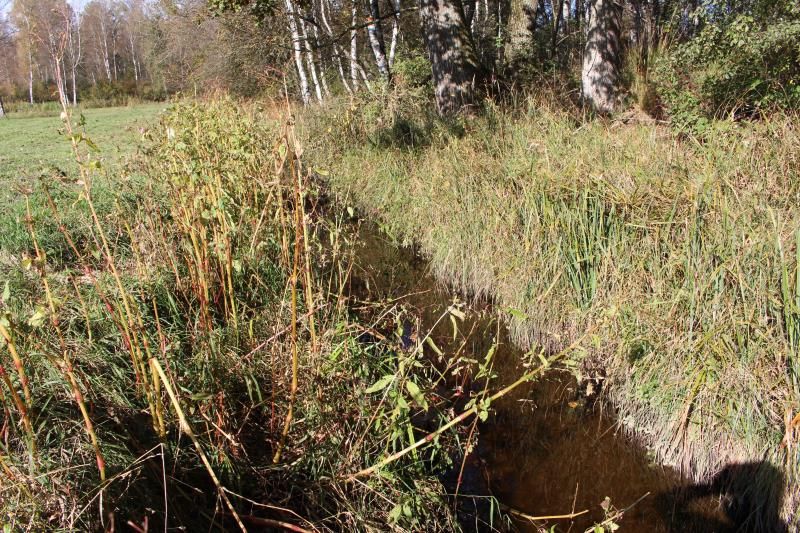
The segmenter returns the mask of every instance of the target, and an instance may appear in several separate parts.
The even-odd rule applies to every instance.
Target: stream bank
[[[494,109],[456,126],[429,116],[412,103],[374,100],[350,101],[299,121],[316,168],[340,206],[357,210],[403,244],[414,244],[429,261],[435,277],[472,296],[491,299],[507,321],[513,341],[524,348],[541,346],[556,353],[592,328],[596,342],[581,363],[582,375],[599,378],[621,424],[662,464],[677,468],[699,486],[713,486],[743,468],[753,480],[747,499],[759,502],[780,502],[780,519],[774,516],[774,505],[762,505],[750,520],[766,529],[781,521],[800,528],[800,360],[795,299],[800,292],[796,274],[800,263],[800,165],[800,136],[792,122],[753,123],[717,132],[701,144],[687,142],[662,126],[579,120],[567,111],[532,101],[507,109]],[[397,133],[411,129],[420,134],[412,139]]]
[[[601,380],[577,381],[569,368],[563,366],[550,369],[539,379],[520,386],[509,395],[492,404],[488,418],[476,425],[473,441],[464,444],[469,451],[443,479],[450,493],[482,501],[495,497],[516,531],[537,532],[555,525],[557,531],[582,531],[597,524],[617,523],[623,531],[665,531],[728,532],[748,530],[747,519],[762,502],[750,500],[748,491],[740,486],[765,465],[745,465],[728,472],[730,478],[696,484],[672,468],[657,465],[655,459],[624,430],[602,390]],[[465,304],[457,290],[439,282],[430,271],[430,266],[411,249],[396,246],[372,224],[352,228],[357,245],[349,293],[354,302],[370,301],[400,307],[417,321],[403,325],[401,335],[410,344],[429,336],[433,343],[422,343],[427,358],[443,362],[459,357],[474,364],[451,374],[446,388],[435,393],[462,407],[470,394],[487,386],[484,380],[473,380],[476,366],[491,353],[493,379],[488,385],[493,391],[509,384],[529,369],[530,354],[515,346],[504,323],[490,303],[477,299]],[[465,531],[489,527],[472,516],[461,516]],[[455,304],[465,314],[462,321],[441,320]],[[786,531],[786,527],[777,519],[763,531]],[[774,500],[767,511],[777,518],[781,500]],[[486,510],[486,505],[475,505],[478,513]]]

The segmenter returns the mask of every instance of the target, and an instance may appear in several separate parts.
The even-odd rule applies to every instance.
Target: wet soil
[[[603,401],[599,382],[577,383],[570,371],[554,368],[538,380],[524,385],[492,405],[489,419],[477,425],[477,442],[464,462],[465,470],[460,477],[461,465],[444,480],[450,491],[485,502],[487,496],[494,496],[511,520],[510,528],[519,531],[538,531],[555,525],[555,531],[583,531],[610,518],[624,531],[727,531],[737,529],[721,510],[719,490],[690,484],[674,470],[656,465],[646,451],[623,432],[610,407]],[[493,370],[497,377],[489,385],[494,391],[520,377],[525,371],[524,364],[531,358],[511,343],[507,332],[489,303],[476,302],[464,303],[465,320],[457,322],[457,331],[444,312],[461,296],[436,280],[428,271],[427,264],[411,250],[396,247],[371,225],[362,225],[357,231],[358,246],[349,290],[354,300],[364,299],[401,306],[418,320],[404,326],[403,337],[409,342],[429,332],[446,359],[458,354],[481,362],[495,345]],[[448,387],[449,398],[456,406],[469,396],[469,390],[485,385],[471,381],[472,372],[466,368],[463,373],[454,373]],[[464,530],[491,529],[487,522],[467,517]],[[577,515],[564,518],[532,518]]]

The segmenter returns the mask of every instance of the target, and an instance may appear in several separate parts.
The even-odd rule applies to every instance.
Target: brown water
[[[612,412],[599,397],[595,385],[578,385],[569,371],[553,369],[538,381],[524,385],[494,404],[489,419],[477,426],[477,445],[466,459],[466,469],[458,494],[494,495],[512,519],[511,529],[537,532],[539,527],[556,525],[556,531],[583,531],[619,510],[628,509],[615,519],[622,531],[725,531],[736,530],[720,507],[720,491],[711,485],[691,485],[672,469],[656,466],[644,450],[623,433]],[[494,370],[498,377],[490,386],[495,390],[517,379],[524,371],[525,354],[510,343],[505,327],[497,321],[490,305],[474,303],[464,307],[467,315],[455,335],[449,318],[433,326],[458,295],[439,283],[427,272],[427,265],[410,251],[395,247],[370,226],[360,228],[351,291],[353,298],[383,301],[387,305],[402,305],[418,322],[405,325],[409,339],[432,331],[431,337],[447,358],[457,352],[480,361],[496,343]],[[446,394],[458,406],[468,395],[468,389],[482,386],[471,382],[468,372],[454,377]],[[542,517],[585,512],[576,517],[532,520],[523,516]],[[490,529],[486,524],[476,520],[465,524],[465,529]],[[456,487],[457,472],[444,481],[453,491]],[[610,507],[601,505],[607,497]]]

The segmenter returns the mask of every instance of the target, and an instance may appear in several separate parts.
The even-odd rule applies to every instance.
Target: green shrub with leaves
[[[657,61],[653,77],[667,112],[677,126],[690,131],[701,132],[707,128],[709,119],[727,116],[757,116],[774,111],[800,108],[800,6],[786,8],[778,15],[760,15],[757,11],[720,20],[710,20],[707,13],[704,26],[697,36],[678,46]]]

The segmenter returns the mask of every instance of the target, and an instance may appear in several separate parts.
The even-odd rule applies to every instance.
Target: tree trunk
[[[396,54],[396,50],[400,31],[400,16],[401,4],[400,0],[392,0],[392,4],[394,12],[391,41],[388,60],[389,68],[393,66]]]
[[[554,20],[551,44],[551,51],[550,55],[553,60],[556,59],[558,39],[559,29],[560,29],[563,15],[563,8],[564,0],[553,0]]]
[[[328,86],[326,73],[322,55],[321,52],[321,43],[319,30],[319,26],[315,20],[312,24],[315,39],[314,56],[320,79],[325,98],[330,98],[331,94]]]
[[[322,0],[320,3],[320,16],[326,32],[331,41],[333,53],[334,54],[337,67],[342,83],[348,93],[352,94],[353,90],[351,88],[344,71],[343,60],[342,62],[343,53],[336,41],[336,39],[332,28],[329,22],[326,12],[326,5],[329,0]]]
[[[379,7],[378,0],[369,0],[369,16],[367,28],[368,37],[375,59],[378,70],[381,76],[388,80],[390,76],[389,65],[386,54]]]
[[[508,21],[509,31],[509,43],[507,47],[507,57],[510,63],[513,63],[530,55],[533,48],[536,17],[539,0],[511,0],[510,16]]]
[[[0,118],[2,118],[6,117],[6,113],[4,107],[2,96],[0,96]]]
[[[300,36],[304,44],[306,52],[306,60],[308,68],[311,74],[312,82],[314,86],[315,94],[319,103],[323,103],[323,94],[321,85],[317,70],[316,59],[313,48],[310,41],[304,19],[298,7],[297,9],[298,27],[300,31]]]
[[[107,37],[105,25],[104,21],[101,18],[100,25],[102,35],[102,39],[103,67],[104,65],[106,76],[108,81],[112,80],[111,66],[108,47]]]
[[[32,106],[34,104],[33,83],[33,70],[32,65],[29,69],[29,81],[28,85],[29,93],[29,101]]]
[[[466,26],[461,0],[420,0],[420,9],[424,38],[431,63],[438,112],[444,115],[470,109],[475,103],[476,84],[480,69],[469,32]]]
[[[76,74],[76,70],[74,66],[72,68],[72,101],[73,107],[77,107],[77,91]]]
[[[303,55],[301,45],[301,39],[297,28],[297,24],[294,7],[292,0],[285,0],[287,11],[288,22],[292,41],[292,46],[296,69],[297,69],[300,86],[301,98],[304,104],[307,105],[310,103],[310,92],[307,77],[303,63]]]
[[[620,32],[621,6],[614,0],[590,0],[588,14],[588,35],[583,59],[582,82],[582,93],[584,101],[599,113],[610,113],[614,111],[616,104],[620,73]]]

